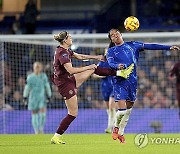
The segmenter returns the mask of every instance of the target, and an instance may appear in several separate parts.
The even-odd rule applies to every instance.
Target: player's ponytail
[[[115,42],[114,44],[110,39],[110,42],[108,48],[114,47],[115,46]]]
[[[67,31],[63,31],[58,34],[54,34],[54,40],[58,41],[59,43],[63,44],[63,41],[67,38],[68,34],[68,32]]]

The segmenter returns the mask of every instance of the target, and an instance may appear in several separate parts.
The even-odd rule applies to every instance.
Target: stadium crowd
[[[127,10],[126,4],[129,8],[129,2],[123,1],[115,1],[112,5],[107,7],[105,10],[102,8],[89,19],[85,18],[79,19],[81,20],[76,20],[69,18],[65,20],[63,19],[51,19],[51,13],[46,10],[42,9],[38,10],[36,5],[33,0],[29,0],[25,7],[23,12],[18,12],[15,14],[10,13],[4,14],[4,18],[0,19],[0,34],[20,34],[25,33],[23,34],[46,33],[51,33],[55,29],[62,29],[65,27],[77,29],[81,29],[83,27],[84,30],[92,31],[92,28],[99,32],[106,32],[112,25],[116,27],[121,27],[122,30],[124,17],[132,13],[128,8]],[[180,22],[180,0],[170,0],[172,1],[164,0],[138,0],[135,2],[136,8],[136,14],[140,20],[141,24],[141,29],[162,30],[171,30],[173,31],[177,29]],[[53,15],[61,14],[60,10],[58,10],[50,5],[50,10],[55,10]],[[72,13],[69,9],[66,13],[72,14],[75,10],[76,15],[82,9],[76,8]],[[82,10],[81,15],[86,17],[87,11]],[[105,26],[103,21],[105,17],[107,21]],[[61,3],[56,0],[56,4]],[[93,8],[90,8],[90,11],[93,11]],[[1,7],[2,3],[0,3],[0,11]],[[42,1],[42,8],[44,7]],[[118,10],[118,14],[116,11],[114,10]]]

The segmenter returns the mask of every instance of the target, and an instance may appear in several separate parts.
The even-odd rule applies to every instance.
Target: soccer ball
[[[124,26],[127,31],[136,31],[139,27],[140,23],[139,25],[139,20],[135,17],[133,16],[129,16],[131,17],[126,18],[124,22]]]

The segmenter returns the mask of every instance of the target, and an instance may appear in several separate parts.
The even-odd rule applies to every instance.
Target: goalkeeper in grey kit
[[[25,87],[23,95],[24,99],[27,99],[28,96],[28,110],[32,111],[32,125],[36,134],[41,133],[43,133],[44,129],[45,122],[46,116],[46,105],[47,107],[46,99],[50,99],[51,95],[51,90],[50,85],[48,81],[48,79],[45,73],[42,73],[42,64],[39,62],[35,62],[33,66],[33,73],[27,76],[27,83]]]

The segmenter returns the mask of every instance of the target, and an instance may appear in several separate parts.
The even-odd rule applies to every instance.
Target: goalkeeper
[[[31,112],[32,110],[32,125],[36,134],[41,133],[43,133],[45,123],[46,115],[46,106],[47,106],[46,102],[47,98],[49,100],[51,96],[51,89],[49,84],[48,79],[45,73],[42,73],[42,64],[39,62],[35,62],[33,66],[33,73],[27,76],[27,83],[25,87],[23,95],[25,101],[26,100],[28,96],[29,100],[28,98],[28,108]]]

